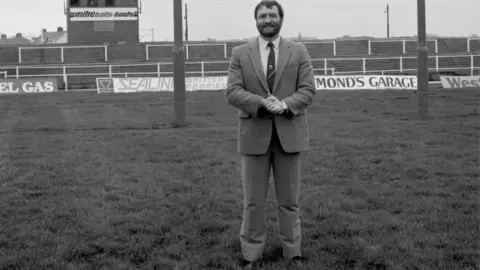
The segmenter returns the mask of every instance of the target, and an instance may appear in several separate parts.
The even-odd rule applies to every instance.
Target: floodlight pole
[[[429,85],[428,70],[428,50],[426,38],[426,15],[425,0],[417,0],[418,39],[417,66],[417,75],[418,87],[417,91],[418,99],[418,111],[420,119],[424,120],[428,118],[428,89]]]
[[[173,0],[174,14],[174,44],[173,51],[174,73],[174,93],[175,121],[174,126],[180,127],[185,125],[186,106],[185,105],[186,96],[185,75],[185,54],[183,40],[183,27],[182,0]]]
[[[388,3],[386,8],[387,20],[387,39],[391,38],[390,37],[390,8]]]

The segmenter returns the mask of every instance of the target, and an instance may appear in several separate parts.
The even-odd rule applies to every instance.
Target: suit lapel
[[[269,93],[268,86],[267,84],[265,75],[263,71],[263,66],[261,60],[261,55],[260,55],[258,39],[255,39],[255,40],[251,42],[249,50],[249,57],[254,69],[261,84],[265,92]]]
[[[289,60],[291,55],[290,48],[289,44],[284,41],[282,37],[280,40],[279,47],[278,62],[275,75],[274,86],[273,88],[275,92],[276,92],[278,84],[280,79],[283,74],[285,67]]]

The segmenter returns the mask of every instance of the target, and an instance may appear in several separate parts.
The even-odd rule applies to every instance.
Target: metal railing
[[[416,50],[417,40],[397,39],[390,39],[388,40],[350,40],[322,41],[302,42],[308,47],[318,45],[322,52],[332,56],[351,55],[368,55],[387,54],[395,50],[399,54],[405,54]],[[29,57],[22,54],[28,51],[41,50],[41,56],[35,56],[43,59],[51,57],[60,63],[65,63],[65,51],[79,49],[100,49],[100,54],[92,61],[103,62],[107,62],[110,60],[123,60],[114,58],[115,54],[109,46],[105,45],[99,45],[95,46],[60,46],[34,47],[22,46],[18,47],[18,64],[24,64]],[[226,60],[230,56],[231,48],[245,42],[229,42],[227,43],[191,44],[189,43],[185,44],[186,56],[186,60],[202,58],[190,54],[205,54],[205,48],[214,48],[215,55]],[[444,52],[439,48],[439,40],[459,40],[466,43],[453,51],[460,53],[472,53],[472,44],[477,51],[480,46],[480,38],[469,38],[467,39],[434,39],[428,41],[435,54],[442,53],[451,53],[452,49]],[[165,51],[156,54],[164,54],[171,53],[172,44],[149,44],[147,43],[140,46],[132,45],[139,49],[138,53],[142,55],[141,59],[134,59],[137,61],[155,61],[155,54],[152,52],[153,48],[165,48]],[[397,43],[402,49],[393,49],[386,44]],[[382,44],[387,45],[383,50],[381,46],[377,48],[375,44]],[[343,43],[343,51],[337,48]],[[376,48],[376,53],[372,53],[372,48]],[[194,53],[195,48],[202,52]],[[33,63],[41,62],[34,58]],[[131,53],[128,49],[125,49],[126,54]],[[314,52],[312,52],[312,57],[316,57]],[[109,52],[112,54],[109,60]],[[129,48],[127,43],[125,48]],[[85,55],[90,55],[86,52]]]
[[[81,65],[34,65],[30,66],[26,65],[18,65],[6,67],[0,67],[0,74],[3,73],[9,78],[42,77],[58,77],[62,78],[68,90],[69,82],[76,80],[76,78],[82,78],[87,81],[91,78],[104,77],[167,76],[173,76],[173,64],[170,62],[150,62],[144,63]],[[323,75],[364,74],[407,73],[416,72],[416,57],[412,56],[401,56],[399,57],[369,58],[364,57],[356,58],[332,58],[312,59],[315,75]],[[429,70],[433,72],[456,71],[463,71],[464,74],[475,75],[480,68],[480,55],[437,55],[429,57]],[[186,62],[186,76],[226,76],[227,72],[229,61],[218,61],[214,62]]]
[[[416,65],[417,56],[398,56],[396,57],[377,57],[373,58],[363,57],[326,58],[312,59],[312,63],[315,69],[324,71],[325,76],[329,74],[328,72],[343,73],[351,71],[367,73],[373,71],[378,71],[385,70],[385,66],[397,66],[400,72],[412,69],[408,66]],[[20,65],[0,67],[0,71],[8,71],[8,77],[17,77],[21,75],[19,71],[27,69],[60,69],[64,70],[73,69],[77,69],[106,68],[102,75],[112,76],[119,72],[111,71],[116,68],[135,69],[139,67],[154,67],[156,75],[165,74],[172,74],[174,65],[170,62],[145,62],[143,63],[113,64],[69,65]],[[429,56],[430,63],[434,64],[429,66],[436,71],[447,69],[458,68],[473,70],[480,65],[480,55],[475,55],[439,55]],[[212,61],[186,62],[186,73],[193,73],[203,76],[207,73],[226,72],[229,62],[225,60],[223,61]],[[373,70],[367,66],[379,67]],[[359,69],[351,66],[361,66]],[[131,72],[122,72],[131,74],[136,70]],[[219,71],[218,66],[223,66]],[[345,71],[344,69],[354,69]],[[460,63],[460,66],[454,66]],[[170,67],[165,69],[161,67]]]
[[[23,47],[25,46],[18,47],[18,63],[22,65],[22,51],[31,50],[40,50],[38,49],[47,50],[59,50],[61,63],[64,63],[65,57],[65,50],[69,49],[88,48],[102,48],[104,51],[104,61],[108,61],[108,46],[104,45],[92,45],[88,46],[53,46],[31,47]]]
[[[360,71],[351,71],[339,72],[335,72],[335,75],[387,75],[406,73],[416,73],[417,69],[403,69],[402,71],[395,69],[390,69],[392,70],[385,69],[387,70],[383,70],[367,71],[366,72]],[[448,68],[428,68],[428,71],[433,73],[434,72],[440,72],[463,71],[468,71],[472,76],[476,74],[476,72],[476,71],[480,71],[480,67],[466,68],[468,67],[452,67]],[[477,72],[478,74],[480,76],[480,72]]]

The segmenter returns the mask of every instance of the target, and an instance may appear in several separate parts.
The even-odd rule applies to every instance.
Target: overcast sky
[[[355,36],[365,36],[386,37],[386,16],[384,11],[388,3],[391,8],[391,36],[416,35],[416,0],[280,0],[285,10],[285,20],[282,35],[288,37],[297,36],[299,32],[304,36],[308,36],[320,38],[334,38],[346,35]],[[203,40],[207,38],[223,39],[251,37],[257,34],[253,17],[253,9],[258,0],[183,0],[188,3],[189,19],[189,40]],[[66,18],[63,11],[64,5],[64,0],[16,0],[12,1],[0,0],[0,32],[9,36],[22,33],[26,36],[38,36],[42,28],[46,28],[50,31],[55,31],[58,26],[66,27]],[[473,33],[480,34],[480,0],[460,0],[457,5],[453,0],[427,0],[427,32],[445,36],[468,36]],[[146,29],[154,29],[155,41],[173,40],[173,0],[142,0],[143,11],[140,17],[140,24],[142,41],[151,40],[152,36]]]

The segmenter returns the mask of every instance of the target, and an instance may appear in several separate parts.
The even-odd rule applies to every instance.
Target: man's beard
[[[257,23],[257,29],[262,36],[266,38],[270,38],[275,36],[280,32],[281,28],[281,24],[279,23],[269,23],[271,24],[263,25],[265,24],[259,25]],[[269,26],[273,28],[273,30],[271,31],[265,31],[264,27],[266,27]]]

